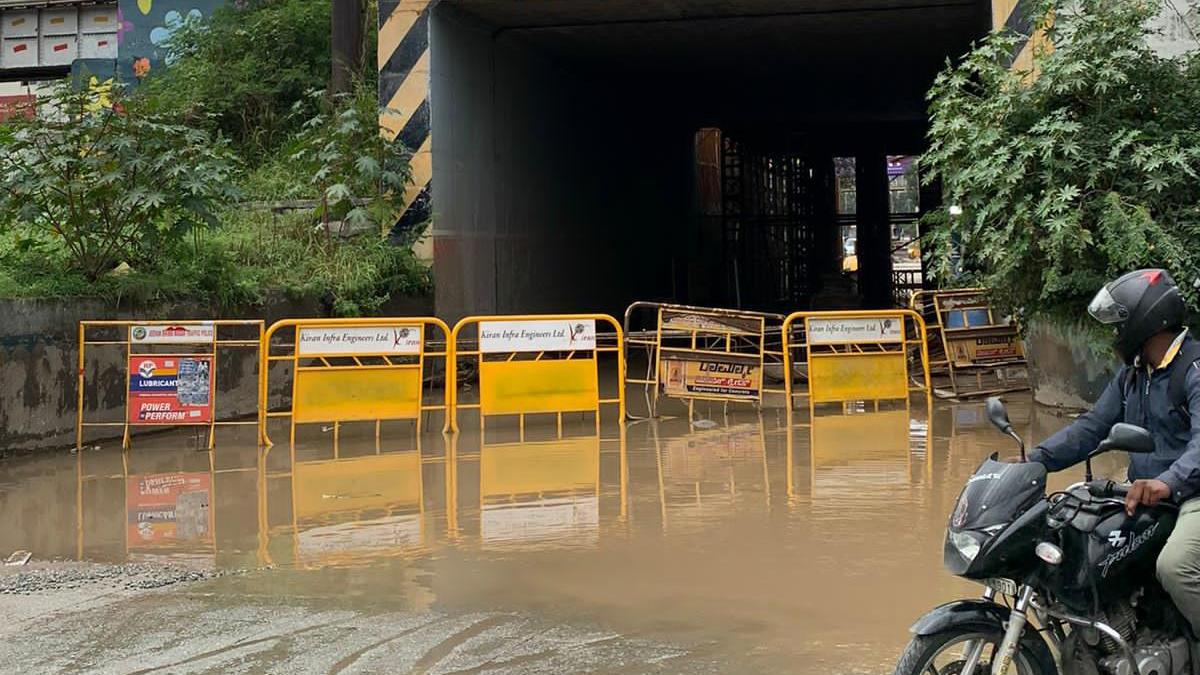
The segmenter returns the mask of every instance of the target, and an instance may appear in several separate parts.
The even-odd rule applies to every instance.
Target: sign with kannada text
[[[201,344],[215,342],[215,326],[211,324],[197,323],[192,324],[156,325],[151,324],[130,326],[130,342],[134,344]]]
[[[128,387],[128,423],[135,425],[205,424],[212,421],[213,407],[212,355],[135,355],[130,355]]]
[[[422,348],[422,325],[409,325],[302,327],[298,329],[297,342],[297,353],[302,356],[319,355],[419,355]]]
[[[1015,330],[987,335],[975,335],[947,338],[955,366],[962,367],[969,367],[994,362],[1016,361],[1024,359],[1023,345]]]
[[[479,325],[479,346],[482,353],[594,350],[596,346],[596,321],[591,319],[539,319],[526,320],[481,321]]]
[[[825,318],[809,317],[806,321],[808,344],[887,343],[900,343],[903,339],[903,315],[887,316],[840,318]]]
[[[761,369],[757,360],[745,361],[702,359],[697,360],[667,359],[663,361],[663,376],[664,390],[667,395],[684,398],[702,398],[732,400],[758,400],[761,386]]]

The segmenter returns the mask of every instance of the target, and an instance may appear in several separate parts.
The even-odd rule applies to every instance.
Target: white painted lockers
[[[39,67],[69,67],[76,58],[116,59],[117,55],[117,9],[115,3],[100,5],[78,6],[58,6],[35,9],[26,8],[9,10],[0,9],[0,70]]]

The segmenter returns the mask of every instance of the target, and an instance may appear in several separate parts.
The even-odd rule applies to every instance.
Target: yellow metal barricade
[[[208,428],[207,448],[214,447],[216,426],[257,425],[257,421],[224,420],[217,404],[217,381],[219,358],[238,350],[258,350],[262,344],[263,324],[262,320],[186,320],[170,321],[84,320],[78,325],[77,422],[76,447],[82,449],[85,428],[122,428],[122,447],[130,447],[130,428],[137,426],[187,426]],[[120,348],[122,360],[118,371],[124,374],[123,420],[86,420],[85,407],[89,394],[88,386],[97,384],[87,377],[89,351],[111,353],[112,348]]]
[[[622,420],[625,414],[623,333],[620,324],[611,316],[600,314],[478,316],[464,318],[452,330],[453,357],[448,381],[458,383],[451,391],[448,431],[458,431],[458,414],[464,410],[478,410],[481,430],[490,416],[514,416],[518,418],[523,441],[526,416],[533,414],[555,415],[561,430],[563,413],[594,413],[596,428],[599,436],[601,406],[615,405]],[[459,373],[474,367],[478,375],[477,401],[460,401]],[[603,371],[599,356],[613,353],[617,367],[610,387],[615,393],[606,397],[601,395]],[[601,327],[611,328],[610,332],[599,331]]]
[[[939,377],[934,390],[938,395],[948,398],[967,398],[1029,389],[1030,385],[1024,349],[1017,323],[1010,318],[997,316],[988,299],[986,289],[968,288],[942,291],[923,291],[913,294],[910,305],[925,318],[930,328],[928,335],[932,374]]]
[[[788,316],[783,327],[785,370],[790,373],[798,356],[802,358],[807,372],[807,388],[797,393],[790,377],[786,381],[789,410],[798,396],[807,396],[810,405],[824,403],[907,398],[912,388],[908,373],[911,352],[918,352],[922,379],[915,389],[930,392],[930,379],[925,323],[919,314],[910,310],[886,310],[797,312]]]
[[[289,441],[294,445],[297,424],[331,424],[336,449],[340,425],[346,422],[374,422],[377,444],[383,420],[412,420],[419,436],[425,412],[443,411],[449,421],[453,387],[447,386],[439,397],[432,380],[450,370],[449,327],[439,319],[428,316],[349,319],[287,319],[274,323],[263,336],[259,374],[260,380],[259,431],[262,444],[271,445],[267,427],[270,419],[287,417],[290,424]],[[281,409],[268,410],[271,365],[290,363],[290,399]]]
[[[662,395],[687,401],[690,417],[696,401],[736,402],[751,403],[761,407],[767,394],[786,395],[786,374],[783,363],[782,328],[785,315],[640,301],[626,308],[624,323],[627,365],[632,361],[630,352],[642,351],[646,360],[645,374],[637,377],[627,375],[625,384],[642,386],[648,417],[657,417],[659,400]],[[643,419],[630,413],[630,419]]]

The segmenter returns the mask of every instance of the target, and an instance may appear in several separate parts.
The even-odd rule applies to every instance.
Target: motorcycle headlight
[[[950,531],[949,536],[950,542],[958,552],[966,561],[971,562],[978,554],[984,541],[984,536],[978,533],[967,531]]]

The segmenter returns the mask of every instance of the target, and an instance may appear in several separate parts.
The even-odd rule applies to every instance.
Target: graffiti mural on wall
[[[172,33],[191,19],[198,19],[209,15],[218,7],[224,4],[224,0],[118,0],[118,59],[117,70],[121,79],[127,82],[135,82],[145,77],[167,62],[166,44]]]

